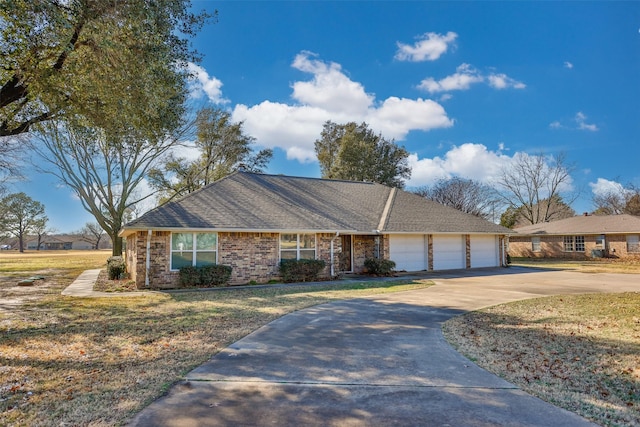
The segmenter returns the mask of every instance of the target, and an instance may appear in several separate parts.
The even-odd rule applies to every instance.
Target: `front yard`
[[[191,369],[205,361],[226,346],[279,316],[309,306],[335,300],[431,286],[429,281],[344,284],[329,281],[325,286],[242,289],[215,292],[199,291],[170,294],[154,293],[134,298],[78,299],[60,296],[60,291],[84,270],[103,267],[110,253],[102,252],[0,254],[0,423],[7,426],[120,425],[165,391]],[[543,298],[499,306],[452,319],[444,327],[447,338],[475,362],[517,384],[528,392],[605,425],[640,425],[640,293]],[[640,273],[640,266],[617,263],[556,263],[534,261],[526,264],[541,268],[571,268],[586,272],[617,272]],[[37,274],[46,277],[31,287],[16,287],[16,280]],[[523,265],[524,261],[515,260],[514,264]]]
[[[0,312],[0,426],[42,426],[79,425],[104,426],[120,425],[165,391],[185,374],[225,347],[270,321],[287,313],[324,302],[387,292],[394,292],[430,286],[430,281],[403,281],[378,283],[340,284],[329,282],[325,286],[235,290],[212,292],[201,291],[172,294],[152,293],[142,297],[79,299],[61,296],[60,291],[71,282],[70,276],[79,274],[74,265],[82,265],[82,269],[103,267],[109,253],[100,260],[71,260],[68,252],[57,263],[44,265],[44,260],[28,261],[30,254],[26,256],[0,254],[0,276],[12,275],[0,288],[0,299],[13,292],[15,278],[47,272],[47,280],[31,287],[29,298]],[[30,265],[33,271],[20,270],[19,265]]]

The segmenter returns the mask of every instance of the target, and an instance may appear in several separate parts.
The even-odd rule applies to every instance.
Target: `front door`
[[[352,235],[341,235],[341,243],[342,251],[339,260],[340,264],[339,267],[340,271],[347,272],[352,272]]]

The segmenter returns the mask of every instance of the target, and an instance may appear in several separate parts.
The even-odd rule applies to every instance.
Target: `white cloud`
[[[230,101],[224,98],[223,99],[221,87],[224,85],[220,80],[208,74],[204,68],[196,64],[188,63],[187,68],[188,72],[193,76],[190,83],[190,91],[192,97],[198,99],[205,95],[212,102],[216,104],[224,104]]]
[[[496,181],[503,166],[511,161],[511,157],[498,152],[491,151],[483,144],[466,143],[459,146],[453,146],[443,157],[439,157],[419,159],[417,154],[410,154],[409,163],[412,169],[412,175],[407,185],[414,187],[431,185],[441,178],[449,178],[457,176],[490,184]]]
[[[310,57],[315,55],[309,52],[302,52],[296,56],[292,66],[298,70],[313,74],[313,80],[296,82],[292,85],[293,91],[292,97],[303,104],[319,107],[331,112],[362,114],[372,105],[374,96],[366,93],[362,85],[349,79],[341,70],[341,65],[332,62],[328,64]]]
[[[486,82],[490,86],[496,89],[504,89],[509,88],[522,89],[527,88],[525,84],[514,79],[503,73],[494,73],[484,76],[475,68],[468,64],[464,63],[457,67],[455,73],[440,80],[436,80],[431,77],[424,79],[417,87],[430,93],[443,92],[447,92],[455,90],[468,90],[473,84]]]
[[[432,61],[437,60],[442,54],[446,53],[449,47],[454,45],[457,35],[455,32],[449,32],[445,35],[432,32],[428,32],[416,38],[419,39],[412,45],[397,42],[398,50],[394,58],[401,61],[421,62],[427,60]]]
[[[586,122],[587,116],[581,112],[578,112],[575,117],[575,120],[578,126],[579,131],[580,130],[585,130],[589,131],[594,132],[599,130],[597,126],[594,124],[589,124]]]
[[[260,145],[271,148],[280,148],[286,151],[288,159],[295,159],[301,162],[315,161],[314,141],[320,136],[324,122],[330,120],[340,124],[351,121],[368,123],[374,131],[382,133],[385,138],[401,140],[412,130],[428,131],[432,129],[451,127],[453,123],[442,106],[435,101],[418,98],[413,99],[390,97],[380,102],[376,101],[374,95],[368,94],[363,85],[350,79],[342,70],[339,64],[318,60],[315,55],[309,52],[302,52],[295,57],[291,67],[312,74],[311,80],[295,82],[291,85],[293,91],[292,97],[297,103],[293,105],[265,100],[259,104],[251,106],[239,104],[234,109],[232,115],[234,121],[244,121],[244,128],[248,134],[254,136]]]
[[[567,61],[564,62],[564,67],[568,69],[572,69],[574,66],[571,62]]]
[[[499,74],[492,74],[487,77],[490,86],[496,89],[504,89],[509,88],[522,89],[526,88],[526,85],[507,76],[506,74],[501,73]]]
[[[587,123],[587,117],[583,112],[578,112],[574,117],[573,122],[575,122],[575,126],[572,124],[564,124],[559,121],[554,121],[548,126],[552,129],[570,129],[583,130],[593,132],[599,131],[599,128],[594,124]]]
[[[598,178],[595,183],[589,183],[593,194],[597,196],[604,196],[611,193],[617,194],[621,194],[625,191],[623,185],[617,182],[608,180],[603,178]]]
[[[453,75],[448,76],[438,81],[430,77],[422,81],[418,86],[419,89],[424,89],[430,93],[441,92],[446,92],[454,90],[468,90],[472,84],[482,82],[484,79],[477,70],[468,64],[461,64]]]

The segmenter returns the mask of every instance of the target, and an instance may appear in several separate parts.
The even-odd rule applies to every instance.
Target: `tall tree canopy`
[[[187,62],[197,60],[197,55],[189,46],[188,37],[194,35],[209,15],[190,13],[190,1],[176,0],[0,0],[0,136],[16,135],[29,131],[33,125],[56,118],[71,120],[86,120],[91,126],[113,130],[134,128],[157,136],[177,127],[183,115],[183,103],[186,98]]]
[[[264,149],[254,153],[252,146],[256,139],[244,133],[242,122],[233,123],[229,112],[220,109],[210,108],[204,108],[198,112],[196,120],[197,136],[195,142],[195,147],[199,154],[197,159],[191,160],[173,155],[169,156],[161,167],[152,169],[149,173],[149,181],[152,187],[159,191],[163,202],[195,191],[241,168],[248,171],[257,172],[262,172],[272,157],[273,153],[271,149]]]
[[[22,192],[8,195],[0,200],[0,234],[8,234],[18,238],[19,244],[19,252],[24,252],[24,238],[30,234],[40,234],[41,230],[45,230],[48,219],[45,213],[45,208],[43,204],[34,200]]]
[[[503,189],[502,198],[513,213],[517,209],[525,225],[534,224],[560,219],[559,215],[564,211],[556,202],[560,202],[568,206],[575,200],[575,195],[566,202],[564,196],[570,196],[566,190],[571,185],[571,175],[572,167],[566,164],[566,160],[563,154],[556,157],[548,157],[541,153],[537,155],[529,155],[525,153],[517,153],[510,164],[504,167],[498,180],[498,185]]]
[[[432,186],[421,188],[415,191],[417,194],[447,206],[453,207],[463,212],[491,220],[493,219],[495,206],[498,202],[498,197],[494,189],[489,186],[476,181],[459,177],[455,177],[448,179],[442,179]]]
[[[338,124],[328,121],[324,124],[320,139],[315,141],[315,151],[320,164],[321,173],[323,178],[375,182],[386,185],[403,188],[405,180],[410,178],[411,170],[408,164],[409,153],[403,148],[375,133],[364,123],[359,125],[354,122],[343,124]]]

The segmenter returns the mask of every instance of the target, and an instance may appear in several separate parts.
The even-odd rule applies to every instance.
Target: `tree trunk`
[[[19,251],[20,253],[24,253],[23,236],[21,233],[18,237],[19,241]]]
[[[111,236],[113,244],[112,255],[113,256],[122,256],[123,248],[123,240],[117,235],[117,231]]]

